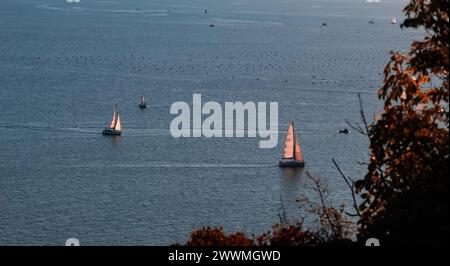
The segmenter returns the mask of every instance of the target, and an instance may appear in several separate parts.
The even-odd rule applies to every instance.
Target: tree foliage
[[[234,234],[229,234],[229,235],[225,233],[223,227],[215,227],[217,228],[209,227],[205,227],[198,230],[194,230],[191,234],[190,238],[185,245],[188,246],[250,246],[253,244],[253,240],[248,238],[245,234],[246,233],[238,232]]]
[[[422,40],[413,42],[408,53],[392,52],[391,58],[384,71],[385,76],[384,85],[379,91],[379,98],[384,101],[384,111],[370,127],[369,131],[371,156],[367,174],[364,179],[356,182],[356,187],[363,199],[360,209],[361,213],[359,234],[359,238],[377,237],[387,244],[415,243],[430,244],[448,243],[449,226],[448,222],[448,166],[449,156],[448,129],[449,123],[448,100],[449,95],[448,80],[449,63],[448,52],[448,32],[449,28],[448,7],[448,0],[412,0],[404,11],[407,17],[401,27],[424,28],[427,36]]]

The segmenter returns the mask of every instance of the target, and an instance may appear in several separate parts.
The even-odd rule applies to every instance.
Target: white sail
[[[116,131],[121,131],[121,126],[120,117],[117,113],[117,120],[116,124],[114,128]]]
[[[109,128],[114,128],[116,124],[117,120],[117,111],[114,111],[113,117],[111,122]]]

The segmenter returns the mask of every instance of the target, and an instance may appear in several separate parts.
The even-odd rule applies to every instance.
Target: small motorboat
[[[114,111],[113,117],[111,122],[109,126],[104,129],[102,133],[103,135],[107,135],[120,136],[121,134],[121,126],[120,117],[118,111],[117,106],[116,104]]]
[[[375,24],[375,20],[373,19],[371,19],[371,21],[370,19],[368,23],[371,24]]]
[[[139,104],[139,108],[143,109],[148,108],[148,105],[145,100],[143,93],[142,92],[141,99]]]
[[[328,25],[326,24],[328,23],[324,22],[323,21],[322,26],[326,27]]]
[[[298,139],[298,136],[295,131],[294,123],[291,121],[288,127],[288,132],[285,141],[285,145],[283,151],[283,158],[279,162],[279,167],[304,167],[305,163],[303,157]]]
[[[210,24],[209,27],[215,27],[215,25],[214,24]]]
[[[350,130],[346,128],[342,129],[341,130],[340,128],[339,133],[344,134],[349,134],[350,132]]]

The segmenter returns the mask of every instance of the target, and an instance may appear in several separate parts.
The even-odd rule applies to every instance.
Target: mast
[[[144,90],[142,88],[142,92],[140,100],[140,105],[144,105],[145,103],[144,92],[143,94]]]

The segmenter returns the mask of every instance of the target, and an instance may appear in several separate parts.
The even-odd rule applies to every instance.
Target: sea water
[[[411,40],[419,38],[420,33],[390,24],[390,17],[395,16],[402,22],[401,10],[407,2],[394,0],[371,3],[361,0],[228,0],[155,0],[82,1],[73,4],[63,0],[1,0],[0,9],[0,245],[64,245],[67,238],[77,238],[81,244],[112,245],[164,245],[185,241],[193,229],[208,225],[225,227],[226,232],[241,230],[251,235],[266,232],[279,220],[278,213],[282,201],[291,222],[306,214],[296,201],[303,195],[314,199],[315,195],[309,188],[306,172],[321,177],[328,185],[328,203],[338,206],[344,202],[351,213],[351,194],[330,160],[336,159],[345,173],[356,179],[364,177],[369,152],[367,137],[354,131],[350,134],[338,134],[338,130],[348,126],[345,121],[360,123],[357,93],[361,94],[365,113],[370,121],[383,108],[377,97],[377,89],[383,84],[383,69],[389,58],[389,50],[406,50]],[[174,138],[170,133],[170,106],[177,101],[191,102],[193,94],[201,94],[205,101],[226,102],[278,102],[279,143],[274,149],[259,149],[258,138]],[[288,122],[295,122],[306,164],[305,168],[291,173],[278,167]],[[119,108],[123,132],[121,137],[102,137],[101,132],[110,121],[115,103]],[[147,110],[138,109],[142,89],[150,106]],[[376,24],[367,23],[373,18]]]

